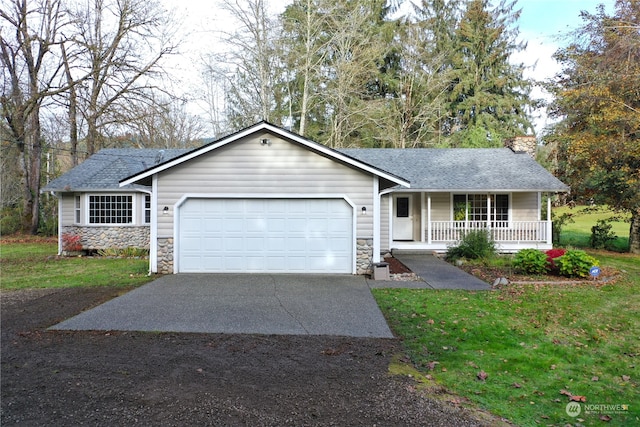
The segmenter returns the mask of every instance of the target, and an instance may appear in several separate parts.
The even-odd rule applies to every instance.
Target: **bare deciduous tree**
[[[152,91],[165,91],[152,79],[159,77],[162,72],[161,60],[176,51],[177,43],[172,34],[173,27],[169,15],[156,0],[92,0],[69,11],[74,23],[75,62],[78,69],[90,77],[82,84],[77,86],[78,109],[86,124],[86,154],[91,155],[101,147],[101,133],[105,127],[121,124],[130,118],[128,106],[133,103],[149,105],[153,103]]]
[[[3,118],[10,141],[17,147],[23,206],[23,230],[36,234],[39,223],[39,203],[41,180],[41,163],[44,142],[41,135],[40,114],[41,108],[48,98],[66,90],[69,87],[57,87],[53,84],[61,68],[61,63],[56,51],[60,41],[60,31],[65,23],[59,0],[43,0],[27,2],[27,0],[12,0],[4,3],[0,11],[1,24],[0,35],[0,56],[3,77],[1,101]]]

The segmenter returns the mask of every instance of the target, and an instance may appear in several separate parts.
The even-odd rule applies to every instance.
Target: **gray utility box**
[[[376,280],[390,280],[389,268],[389,264],[385,262],[380,262],[378,263],[374,263],[373,266],[373,279]]]

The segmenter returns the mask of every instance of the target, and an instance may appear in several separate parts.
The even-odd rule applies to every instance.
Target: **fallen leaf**
[[[435,323],[433,319],[428,319],[430,320],[427,320],[428,325],[429,324],[433,324]]]
[[[441,372],[447,372],[447,369],[443,367],[441,370],[443,371]]]
[[[484,371],[482,369],[479,373],[478,371],[477,377],[479,380],[484,381],[488,378],[488,374]]]
[[[576,395],[574,396],[570,396],[570,401],[582,402],[586,402],[586,397],[584,396],[580,396]]]
[[[611,421],[612,418],[608,415],[604,414],[603,415],[599,415],[601,416],[599,417],[601,421],[603,421],[607,422]]]
[[[522,386],[522,385],[518,383],[514,383],[511,385],[515,388],[521,388]]]
[[[561,391],[560,389],[560,394],[565,395],[571,397],[572,395],[573,394],[568,391],[564,389],[562,389]]]
[[[427,366],[429,370],[434,370],[436,365],[437,365],[440,363],[436,361],[432,361],[428,363]]]
[[[625,381],[625,382],[630,380],[630,376],[626,375],[622,375],[622,380]]]
[[[551,365],[550,369],[553,370],[557,369],[556,368],[556,365],[554,364],[555,365]]]
[[[593,376],[591,380],[595,382],[599,381],[599,377],[597,376]]]

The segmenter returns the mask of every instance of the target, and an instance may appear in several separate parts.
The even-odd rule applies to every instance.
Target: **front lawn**
[[[0,266],[1,272],[0,289],[5,290],[32,288],[51,288],[85,286],[129,286],[140,285],[151,280],[147,275],[148,269],[148,259],[123,259],[95,257],[57,257],[57,241],[50,239],[41,239],[30,237],[26,239],[15,238],[3,238],[0,244]]]
[[[619,270],[621,275],[615,282],[603,285],[589,283],[578,285],[510,285],[498,290],[483,292],[440,290],[377,289],[373,292],[392,329],[403,341],[410,360],[427,378],[478,405],[519,425],[604,425],[634,425],[640,423],[640,374],[640,256],[592,252],[604,267]],[[575,418],[567,414],[566,407],[572,398],[581,402],[582,413]]]

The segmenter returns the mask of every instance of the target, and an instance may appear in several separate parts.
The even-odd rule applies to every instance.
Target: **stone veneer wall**
[[[172,274],[173,272],[174,247],[173,242],[173,238],[158,238],[157,243],[157,268],[159,274]]]
[[[373,246],[373,239],[364,239],[358,238],[356,242],[356,274],[361,275],[368,274],[372,274]]]
[[[145,249],[149,249],[150,235],[150,226],[64,226],[61,231],[61,235],[68,234],[81,236],[80,242],[84,250],[108,249],[112,248],[123,249],[130,247]]]

